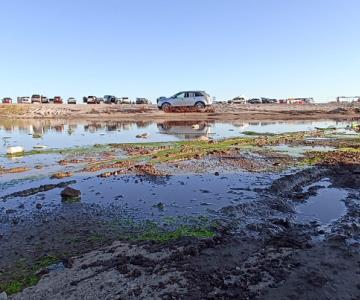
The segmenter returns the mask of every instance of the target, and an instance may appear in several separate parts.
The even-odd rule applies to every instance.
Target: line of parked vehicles
[[[98,104],[102,103],[111,104],[111,103],[118,104],[150,104],[149,100],[145,98],[138,98],[137,97],[135,101],[131,101],[128,97],[121,97],[119,98],[112,95],[105,95],[104,97],[88,96],[83,97],[83,102],[89,104]],[[35,94],[30,97],[26,96],[21,97],[17,97],[17,103],[22,104],[27,104],[38,103],[45,104],[49,103],[58,104],[62,104],[65,102],[61,96],[56,96],[52,98],[49,98],[43,95]],[[12,98],[6,97],[2,99],[2,104],[9,104],[13,103]],[[77,104],[77,100],[73,97],[69,97],[66,102],[68,104]]]
[[[239,96],[227,101],[227,103],[232,104],[247,104],[245,103],[252,104],[269,104],[273,103],[294,104],[310,104],[314,103],[314,99],[310,97],[304,98],[295,98],[279,99],[260,97],[262,98],[252,98],[248,99],[242,96]]]
[[[188,91],[181,91],[170,97],[161,97],[157,98],[156,103],[158,108],[164,110],[168,110],[172,107],[194,107],[198,109],[203,109],[207,106],[212,105],[215,99],[209,96],[209,94],[204,91],[196,90],[192,90]],[[266,97],[248,99],[243,96],[239,96],[227,101],[218,101],[218,103],[239,104],[267,104],[276,103],[299,104],[305,104],[314,103],[313,98],[294,98],[282,99],[264,98]],[[134,101],[132,101],[127,97],[117,97],[113,95],[104,95],[103,97],[91,96],[84,96],[82,100],[83,103],[92,104],[98,104],[102,103],[111,104],[150,104],[151,102],[146,98],[138,98]],[[30,97],[17,97],[17,103],[46,103],[63,104],[64,102],[62,96],[56,96],[53,98],[48,98],[42,95],[35,94]],[[71,97],[67,99],[67,104],[76,104],[77,100],[73,97]],[[3,98],[2,103],[12,103],[12,99],[7,97],[8,98]]]

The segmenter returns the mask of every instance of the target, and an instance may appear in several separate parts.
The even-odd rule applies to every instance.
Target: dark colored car
[[[262,97],[264,98],[261,98],[261,102],[265,104],[273,103],[277,103],[278,102],[277,99],[266,98]]]
[[[136,104],[149,104],[150,102],[148,99],[144,98],[136,98]]]
[[[261,104],[262,103],[261,99],[257,98],[251,98],[253,99],[249,99],[247,102],[247,103],[252,104]]]
[[[104,95],[104,103],[108,104],[115,103],[116,103],[116,99],[117,100],[115,96],[113,95]]]

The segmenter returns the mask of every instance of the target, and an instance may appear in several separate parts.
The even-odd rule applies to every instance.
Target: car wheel
[[[196,108],[199,109],[204,109],[205,108],[205,104],[202,102],[196,102],[195,105]]]
[[[169,103],[164,103],[161,105],[161,109],[165,111],[169,110],[171,106]]]

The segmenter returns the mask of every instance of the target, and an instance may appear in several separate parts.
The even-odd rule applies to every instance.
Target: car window
[[[175,94],[175,98],[182,98],[186,97],[185,93],[180,93],[176,95]]]
[[[203,95],[203,94],[199,92],[195,92],[195,97],[202,97]]]

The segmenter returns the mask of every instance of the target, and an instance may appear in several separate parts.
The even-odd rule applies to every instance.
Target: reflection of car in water
[[[208,122],[184,121],[168,121],[156,124],[160,133],[165,134],[173,135],[180,138],[187,139],[194,139],[198,138],[202,136],[207,136],[211,135],[211,124]]]

